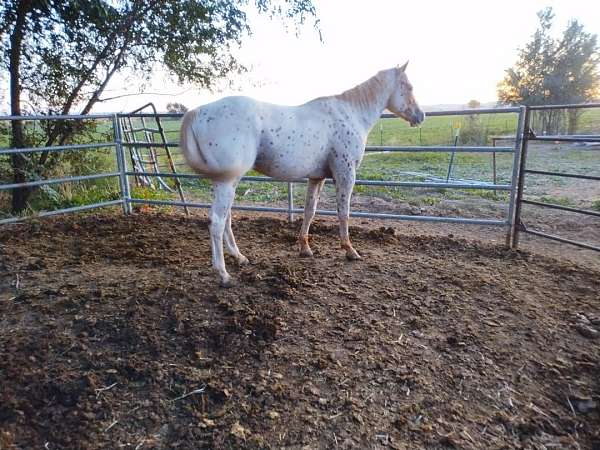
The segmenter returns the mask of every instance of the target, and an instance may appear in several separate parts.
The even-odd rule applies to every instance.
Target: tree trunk
[[[23,0],[17,5],[15,26],[10,36],[10,60],[9,64],[10,78],[10,89],[11,115],[16,116],[21,116],[21,97],[20,68],[22,49],[22,43],[25,30],[26,17],[31,8],[31,0]],[[11,154],[11,166],[13,173],[13,179],[14,183],[22,183],[26,181],[27,175],[27,158],[22,154]],[[31,191],[27,188],[16,188],[12,190],[12,213],[19,213],[26,208],[28,199]],[[25,141],[23,129],[23,121],[14,119],[11,123],[11,146],[14,148],[21,148],[25,147]]]
[[[581,114],[581,110],[576,109],[572,109],[568,111],[568,132],[566,132],[570,135],[576,134],[579,120]]]

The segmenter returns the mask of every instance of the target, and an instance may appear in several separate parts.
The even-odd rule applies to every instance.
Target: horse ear
[[[405,72],[407,66],[409,61],[405,61],[407,62],[399,68],[400,72]]]

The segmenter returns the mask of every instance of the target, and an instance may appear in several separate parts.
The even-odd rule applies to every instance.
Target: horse
[[[231,210],[237,185],[245,173],[252,169],[279,180],[289,181],[307,177],[308,183],[303,221],[298,239],[300,255],[309,257],[313,255],[308,239],[310,226],[315,214],[316,206],[326,178],[333,178],[335,184],[341,246],[348,260],[357,260],[361,258],[350,242],[348,230],[350,201],[357,170],[363,158],[367,136],[385,108],[415,126],[422,124],[425,115],[414,98],[412,86],[406,75],[407,62],[402,66],[380,71],[368,80],[338,95],[319,97],[299,106],[286,106],[267,103],[243,96],[230,96],[188,111],[183,118],[180,133],[180,146],[187,162],[194,171],[211,179],[213,183],[213,200],[209,214],[209,227],[213,269],[219,274],[221,287],[233,286],[232,279],[226,269],[223,250],[223,240],[227,252],[241,265],[248,264],[248,259],[239,251],[231,227]]]

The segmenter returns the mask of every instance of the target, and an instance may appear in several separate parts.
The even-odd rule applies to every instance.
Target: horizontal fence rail
[[[115,172],[111,173],[105,173],[88,175],[67,177],[50,179],[46,180],[42,180],[19,183],[8,184],[0,185],[0,190],[7,190],[19,188],[24,187],[35,187],[45,185],[60,184],[60,183],[84,181],[101,179],[113,177],[118,177],[122,174],[119,172]]]
[[[445,116],[468,115],[493,114],[520,113],[522,107],[509,107],[505,108],[480,108],[474,109],[452,110],[429,111],[425,113],[427,117]],[[147,118],[152,118],[156,117],[177,119],[182,117],[183,113],[172,113],[160,112],[156,114],[150,113],[119,113],[118,117]],[[398,119],[398,116],[391,113],[383,113],[379,118],[388,119]]]
[[[579,109],[598,108],[600,107],[600,103],[580,103],[578,104],[574,104],[552,105],[535,105],[526,107],[531,111],[542,111],[546,110],[567,109]]]
[[[101,202],[85,205],[67,208],[51,211],[44,211],[29,215],[26,218],[22,217],[13,217],[0,220],[0,224],[8,224],[20,222],[26,219],[32,219],[70,213],[79,212],[119,205],[124,203],[123,198],[118,200],[114,200]]]
[[[109,143],[76,144],[42,147],[11,148],[0,149],[0,155],[29,153],[44,152],[50,152],[77,151],[86,150],[115,147],[115,143],[107,142]]]
[[[88,120],[109,119],[113,118],[114,114],[92,114],[80,115],[74,114],[72,115],[31,115],[9,116],[0,116],[0,121],[44,121],[67,120]]]
[[[584,142],[596,143],[600,143],[600,137],[589,137],[589,138],[581,136],[554,135],[542,135],[540,136],[532,136],[527,139],[533,141],[556,142],[579,142],[586,143]]]
[[[476,147],[466,146],[365,146],[365,152],[395,152],[418,153],[428,153],[437,152],[446,153],[450,152],[461,153],[514,153],[515,149],[512,147],[506,147],[480,146]],[[121,144],[127,147],[151,147],[160,148],[165,146],[174,147],[179,147],[179,142],[155,143],[129,142]]]
[[[408,220],[416,220],[429,222],[450,223],[471,224],[478,225],[503,226],[508,224],[503,220],[462,218],[452,217],[400,215],[401,214],[380,213],[350,212],[350,217],[357,217],[383,219]],[[212,205],[208,203],[200,203],[156,200],[136,199],[132,198],[130,202],[139,204],[169,206],[184,206],[207,209]],[[231,208],[235,210],[248,211],[288,213],[288,208],[236,205],[235,205]],[[336,211],[322,210],[317,210],[316,215],[335,216],[339,215]],[[295,213],[303,213],[304,209],[291,209]]]
[[[516,150],[512,147],[501,147],[479,146],[475,147],[469,146],[367,146],[365,149],[366,152],[404,152],[415,153],[424,152],[422,153],[438,152],[449,153],[447,152],[460,153],[512,153]]]
[[[571,245],[585,249],[600,252],[600,246],[597,246],[590,244],[578,241],[568,239],[558,236],[542,232],[535,230],[525,228],[520,231],[522,231],[532,235]]]
[[[448,110],[434,111],[426,112],[426,117],[453,116],[464,115],[498,114],[515,113],[520,113],[521,109],[520,107],[512,107],[510,108],[483,108],[475,109],[453,110]],[[397,118],[397,116],[393,114],[389,113],[385,113],[381,115],[381,118]]]
[[[451,183],[421,182],[402,182],[378,180],[368,180],[356,179],[354,185],[378,186],[401,187],[443,188],[466,189],[511,190],[511,185],[505,185],[481,184],[471,183],[461,183],[457,182]],[[210,178],[195,174],[177,173],[177,174],[161,172],[134,172],[130,171],[125,174],[131,176],[150,176],[170,178],[199,179],[208,179]],[[287,183],[291,182],[296,183],[307,183],[309,179],[303,178],[288,180],[278,179],[265,176],[243,176],[240,181],[273,182]],[[325,184],[335,184],[332,178],[327,178]]]
[[[521,203],[527,204],[554,209],[565,211],[578,213],[591,216],[600,217],[600,212],[591,210],[588,210],[570,207],[551,203],[541,202],[531,200],[523,199]]]
[[[590,180],[600,181],[600,176],[596,176],[580,174],[566,173],[561,172],[545,171],[529,169],[525,169],[524,172],[526,173],[533,174],[550,176],[565,177],[581,179]]]

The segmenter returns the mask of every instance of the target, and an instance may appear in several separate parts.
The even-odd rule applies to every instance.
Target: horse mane
[[[324,101],[334,99],[341,100],[362,109],[367,109],[377,102],[380,94],[389,84],[395,69],[380,70],[376,75],[350,89],[345,91],[340,94],[334,95],[324,96],[312,99],[308,103]]]
[[[370,106],[377,101],[379,95],[389,83],[389,72],[395,69],[381,70],[374,76],[352,88],[347,90],[340,94],[333,96],[335,97],[362,108]]]

